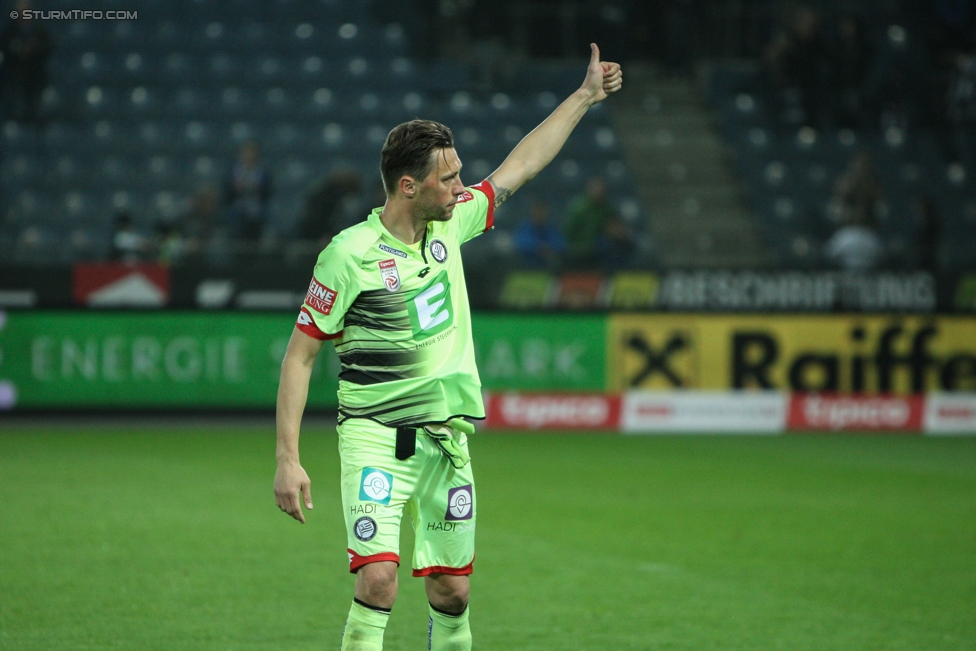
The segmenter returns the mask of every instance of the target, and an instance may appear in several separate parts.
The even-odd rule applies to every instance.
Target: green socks
[[[429,606],[428,651],[470,651],[472,647],[472,637],[469,625],[469,611],[467,607],[460,615],[452,615],[436,610],[433,606]]]
[[[381,651],[383,646],[383,639],[386,625],[389,619],[390,610],[371,607],[355,599],[349,613],[344,631],[340,651]]]
[[[371,607],[355,599],[350,609],[341,644],[340,651],[382,651],[384,634],[389,617],[390,610]],[[467,607],[460,615],[451,615],[437,610],[429,605],[428,651],[470,651],[472,647],[472,640]]]

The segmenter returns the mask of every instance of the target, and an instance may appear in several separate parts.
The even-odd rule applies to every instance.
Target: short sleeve
[[[477,185],[467,188],[456,204],[454,217],[457,221],[462,244],[463,243],[494,227],[494,189],[489,181],[485,180]]]
[[[345,313],[359,294],[359,274],[355,256],[332,243],[319,256],[296,326],[306,334],[320,340],[337,338],[342,333]]]

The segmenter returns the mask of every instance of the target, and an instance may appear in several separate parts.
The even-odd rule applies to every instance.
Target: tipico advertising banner
[[[659,390],[690,389],[729,390],[751,389],[788,391],[794,393],[854,394],[915,394],[933,391],[956,393],[976,390],[976,322],[972,317],[867,316],[863,315],[801,316],[616,315],[609,318],[607,364],[608,389],[613,393],[637,389]],[[823,405],[817,404],[810,411],[817,411]]]

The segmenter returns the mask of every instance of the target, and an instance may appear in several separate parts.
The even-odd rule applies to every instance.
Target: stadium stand
[[[927,268],[933,271],[957,271],[971,268],[976,241],[976,171],[966,159],[958,160],[945,145],[950,127],[944,123],[944,105],[928,106],[924,103],[946,93],[929,80],[942,78],[942,73],[926,61],[938,59],[920,54],[923,29],[903,26],[904,15],[885,13],[886,20],[875,20],[865,32],[868,51],[874,53],[867,70],[873,81],[866,83],[860,124],[846,124],[836,119],[817,122],[804,114],[799,88],[777,87],[766,68],[756,63],[717,64],[710,69],[709,92],[751,206],[758,219],[766,243],[781,267],[805,268],[829,265],[822,248],[844,220],[837,196],[837,182],[856,156],[867,153],[880,183],[882,197],[874,212],[874,226],[885,247],[885,265],[894,268]],[[901,106],[887,106],[879,99],[871,106],[871,92],[880,97],[887,75],[909,75],[916,86]],[[934,264],[927,263],[920,242],[927,238],[919,204],[928,201],[938,216],[940,233]],[[842,90],[832,87],[827,90],[827,97],[838,97]],[[831,9],[825,16],[837,18],[837,6]]]
[[[343,0],[216,3],[208,0],[172,3],[132,0],[124,9],[139,12],[137,21],[44,21],[54,45],[40,128],[5,119],[0,136],[0,258],[21,263],[70,262],[77,259],[105,258],[116,212],[129,211],[138,229],[148,237],[162,224],[177,223],[198,188],[223,186],[240,144],[256,140],[273,175],[273,193],[264,247],[295,237],[307,187],[336,169],[356,168],[366,180],[363,201],[369,201],[378,182],[378,152],[390,127],[416,116],[442,120],[454,129],[469,183],[477,182],[497,166],[512,147],[579,83],[579,65],[530,64],[512,89],[475,89],[468,64],[413,58],[410,36],[401,25],[378,22],[367,3]],[[605,176],[634,229],[642,229],[644,219],[605,106],[589,114],[562,154],[534,186],[558,214],[589,177]],[[517,195],[497,218],[499,230],[512,230],[527,209],[526,198]],[[504,247],[505,237],[496,244],[479,242],[475,247]],[[70,8],[67,3],[52,3],[51,9]]]

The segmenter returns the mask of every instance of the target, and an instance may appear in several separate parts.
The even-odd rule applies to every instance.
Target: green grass
[[[548,436],[478,435],[472,442],[479,497],[478,560],[472,582],[472,624],[477,649],[562,650],[657,649],[670,650],[908,651],[976,649],[976,439],[928,439],[909,437],[666,437]],[[351,595],[338,493],[335,431],[307,428],[303,436],[303,462],[312,477],[315,508],[304,528],[280,513],[272,503],[273,433],[267,428],[118,427],[8,428],[0,437],[0,649],[289,649],[336,649]],[[421,583],[401,567],[401,593],[387,632],[387,650],[423,649],[427,621]]]

